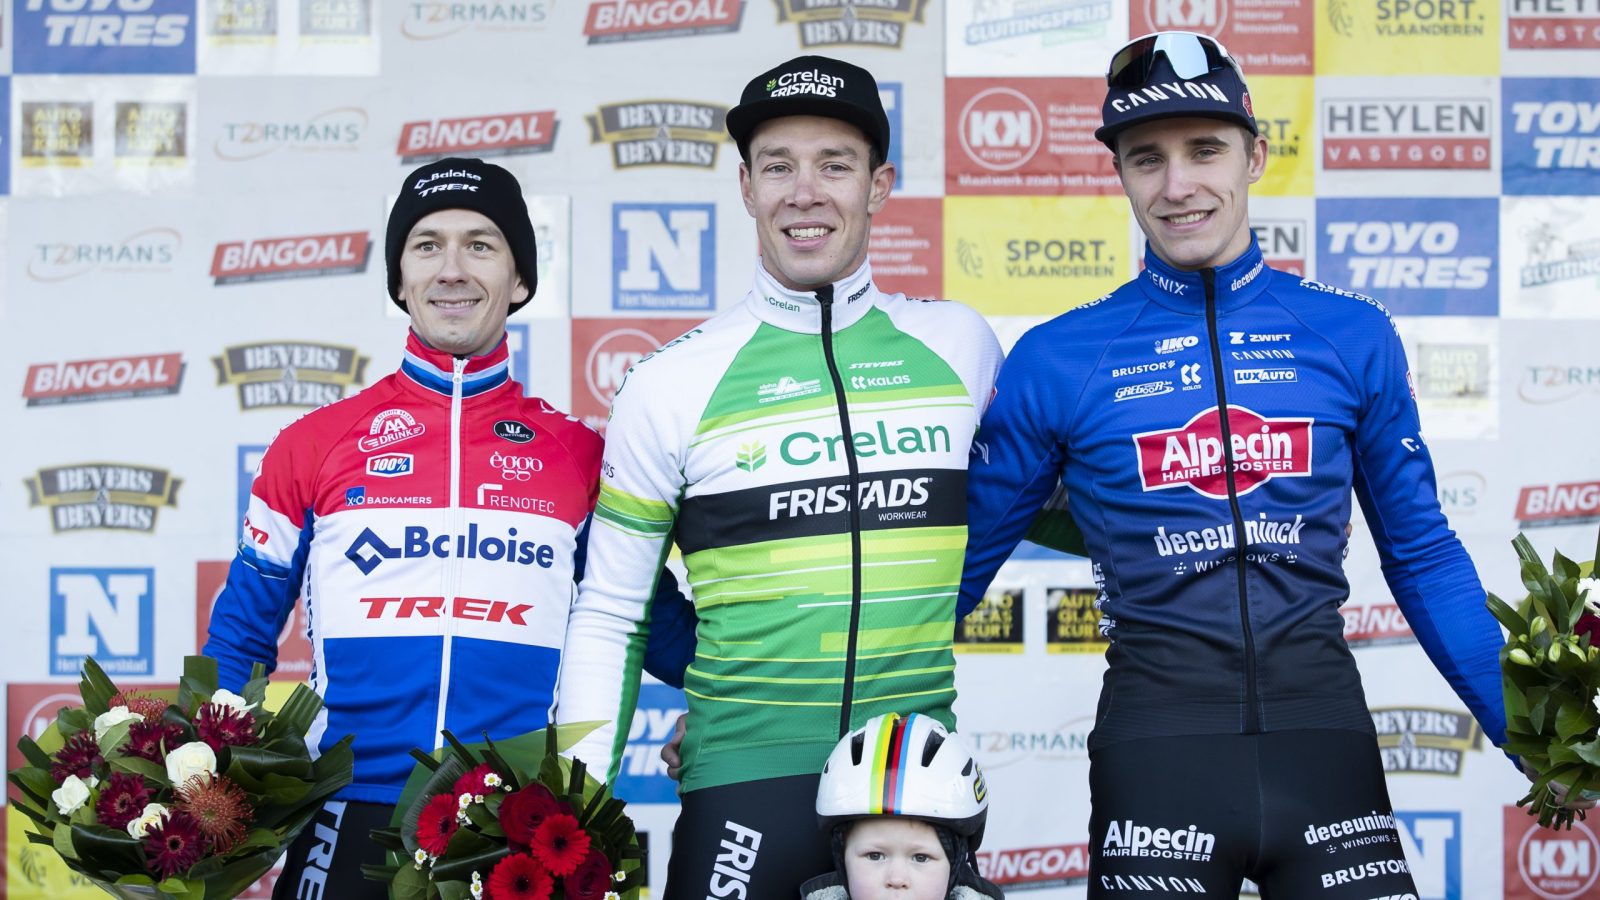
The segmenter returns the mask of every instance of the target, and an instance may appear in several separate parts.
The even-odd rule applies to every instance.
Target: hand
[[[660,754],[661,759],[667,764],[669,777],[675,781],[681,781],[681,774],[683,763],[680,751],[686,732],[687,713],[680,715],[676,721],[673,733],[668,742],[661,747]]]
[[[1556,802],[1561,806],[1568,809],[1585,811],[1596,807],[1597,801],[1593,799],[1587,799],[1580,796],[1576,797],[1568,797],[1568,786],[1551,781],[1549,785],[1552,794]],[[1524,761],[1521,766],[1525,775],[1529,778],[1530,782],[1537,781],[1537,773]]]

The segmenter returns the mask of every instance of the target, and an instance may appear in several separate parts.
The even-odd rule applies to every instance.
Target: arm
[[[617,725],[631,721],[648,637],[652,602],[665,559],[683,485],[677,438],[669,434],[668,413],[677,405],[652,401],[649,384],[640,384],[642,372],[635,370],[615,400],[608,429],[600,491],[587,541],[587,565],[569,621],[558,687],[557,724],[597,721],[605,723],[573,747],[570,755],[584,760],[595,775],[613,779],[629,729]]]
[[[1488,737],[1497,745],[1505,741],[1505,719],[1498,656],[1503,640],[1498,626],[1485,606],[1486,595],[1472,563],[1439,508],[1430,453],[1422,440],[1417,409],[1409,387],[1407,364],[1400,338],[1386,325],[1383,343],[1371,365],[1357,377],[1364,379],[1365,402],[1355,436],[1355,489],[1380,554],[1384,576],[1401,610],[1430,659],[1474,715]]]
[[[671,569],[663,566],[650,609],[649,633],[643,661],[644,670],[665,684],[682,689],[685,669],[692,661],[696,644],[697,615],[692,603],[683,593]],[[577,538],[577,548],[574,559],[574,581],[581,583],[585,573],[589,529],[593,518],[586,521]]]
[[[269,673],[276,669],[278,638],[299,594],[312,530],[312,515],[296,481],[295,452],[281,439],[264,455],[252,492],[238,547],[224,588],[213,608],[202,653],[217,660],[220,686],[236,691],[241,689],[255,662],[264,663]]]
[[[1031,332],[1018,343],[1000,371],[995,392],[973,444],[968,477],[968,539],[961,591],[957,606],[957,619],[971,612],[981,600],[1001,565],[1007,560],[1059,482],[1063,444],[1051,431],[1048,399],[1052,387],[1045,356],[1034,337],[1037,332]]]

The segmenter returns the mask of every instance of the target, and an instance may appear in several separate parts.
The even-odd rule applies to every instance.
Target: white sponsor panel
[[[1441,439],[1475,440],[1497,438],[1500,433],[1500,321],[1495,318],[1460,316],[1419,317],[1395,316],[1395,322],[1404,341],[1411,379],[1424,434],[1428,440]]]
[[[12,103],[8,136],[12,139],[12,193],[19,196],[64,196],[127,190],[142,193],[188,190],[194,187],[197,109],[195,79],[174,77],[79,77],[17,76],[11,79]]]
[[[1105,60],[1128,39],[1128,3],[1111,0],[989,0],[982,2],[948,4],[945,13],[945,45],[947,73],[952,76],[1007,75],[1024,76],[1104,76]]]
[[[1596,293],[1600,288],[1600,198],[1561,196],[1502,197],[1502,226],[1500,236],[1502,267],[1500,274],[1503,316],[1510,318],[1562,319],[1600,319],[1600,303],[1596,303]]]
[[[1318,196],[1492,196],[1500,191],[1498,132],[1500,125],[1498,79],[1481,77],[1422,77],[1405,79],[1403,86],[1381,77],[1319,76],[1314,125]],[[1419,177],[1428,185],[1419,191]]]

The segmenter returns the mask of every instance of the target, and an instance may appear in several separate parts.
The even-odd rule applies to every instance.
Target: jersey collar
[[[1179,270],[1164,262],[1147,246],[1144,259],[1145,268],[1137,280],[1145,294],[1162,305],[1179,312],[1190,314],[1203,314],[1205,306],[1204,284],[1200,272]],[[1237,259],[1215,270],[1215,294],[1217,311],[1224,312],[1234,310],[1248,303],[1265,290],[1269,279],[1259,246],[1252,233],[1249,246]]]
[[[747,308],[759,319],[778,328],[797,333],[821,334],[821,310],[815,292],[790,290],[777,282],[766,269],[763,262],[758,259],[754,285],[746,300]],[[876,303],[879,292],[872,279],[870,263],[864,262],[857,270],[833,285],[835,300],[832,313],[832,330],[837,332],[860,320]]]
[[[450,397],[452,393],[455,358],[451,354],[437,350],[426,344],[412,329],[408,335],[400,372],[412,382],[428,392]],[[503,334],[498,344],[486,354],[469,358],[463,372],[462,397],[478,396],[509,381],[509,354],[506,338]]]

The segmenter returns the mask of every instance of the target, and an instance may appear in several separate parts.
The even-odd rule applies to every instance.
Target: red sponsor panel
[[[1100,106],[1106,92],[1103,78],[1025,78],[1021,79],[953,78],[946,81],[946,194],[1051,195],[1119,195],[1122,191],[1109,150],[1092,136],[1101,121]]]
[[[82,701],[75,682],[62,681],[53,683],[10,683],[6,685],[8,719],[6,737],[8,771],[27,764],[17,747],[17,741],[25,735],[37,740],[56,719],[57,711],[64,706],[82,706]]]
[[[409,122],[402,126],[397,151],[403,162],[421,162],[458,154],[483,157],[524,153],[547,152],[552,149],[557,129],[555,111],[540,111]]]
[[[1580,524],[1600,518],[1600,481],[1523,487],[1519,494],[1515,516],[1524,527],[1548,525]]]
[[[1507,11],[1507,46],[1511,49],[1600,49],[1600,8],[1573,0],[1516,0]]]
[[[307,680],[310,676],[313,664],[313,651],[307,636],[304,604],[297,599],[293,611],[279,636],[278,666],[269,678],[274,681],[298,682]],[[196,565],[196,653],[205,646],[213,607],[225,584],[230,564],[222,561],[199,561]]]
[[[872,220],[869,242],[869,256],[875,281],[887,292],[900,292],[912,297],[941,298],[943,291],[943,201],[939,198],[892,198]]]
[[[1215,36],[1250,74],[1313,75],[1315,0],[1133,0],[1129,5],[1130,37],[1161,31],[1178,30],[1199,32]]]
[[[232,283],[323,275],[359,273],[365,271],[369,260],[371,245],[369,232],[352,232],[239,241],[218,244],[214,252],[210,273],[217,285]]]
[[[1228,499],[1220,414],[1214,406],[1200,412],[1182,427],[1134,434],[1143,491],[1149,491],[1186,486],[1213,499]],[[1245,407],[1230,405],[1228,415],[1237,494],[1242,496],[1274,477],[1298,477],[1311,475],[1312,418],[1266,418]]]
[[[1600,881],[1600,842],[1589,826],[1582,822],[1574,822],[1570,830],[1542,829],[1523,807],[1507,806],[1504,810],[1504,900],[1571,900],[1594,897]]]
[[[171,353],[30,365],[22,391],[29,407],[88,401],[121,399],[176,394],[179,388],[184,368],[181,354]]]
[[[1325,137],[1323,141],[1323,166],[1328,169],[1490,169],[1490,138],[1415,138],[1341,139]]]
[[[1350,647],[1373,646],[1401,643],[1416,643],[1415,635],[1397,605],[1390,602],[1363,605],[1347,604],[1339,609],[1344,619],[1344,636]]]
[[[733,32],[739,30],[745,0],[597,0],[589,6],[583,31],[591,44]]]
[[[692,320],[677,318],[577,318],[572,321],[572,414],[603,434],[612,401],[630,366],[694,326]]]
[[[1306,272],[1306,260],[1308,252],[1308,223],[1301,219],[1251,219],[1251,226],[1268,267],[1303,277]]]
[[[1022,890],[1061,886],[1081,885],[1087,881],[1089,863],[1088,844],[1082,843],[1012,849],[979,850],[977,854],[980,872],[987,879],[1002,887]]]

